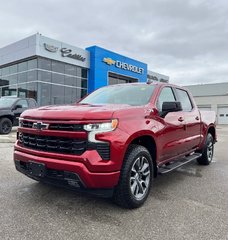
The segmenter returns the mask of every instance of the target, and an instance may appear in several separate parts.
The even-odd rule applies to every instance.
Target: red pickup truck
[[[191,96],[187,90],[174,85],[163,83],[153,83],[147,84],[137,83],[115,85],[101,88],[92,93],[76,104],[60,106],[47,106],[29,110],[22,113],[18,130],[17,140],[15,144],[14,158],[16,169],[31,178],[40,181],[93,192],[100,194],[111,194],[116,203],[127,208],[135,208],[141,206],[145,201],[149,193],[153,179],[159,174],[167,173],[197,158],[198,164],[209,165],[213,159],[214,145],[216,141],[215,112],[200,112]]]

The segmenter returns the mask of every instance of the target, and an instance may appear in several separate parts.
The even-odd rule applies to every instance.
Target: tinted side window
[[[31,108],[35,108],[36,106],[36,102],[32,99],[27,100],[29,101],[29,107]]]
[[[192,104],[188,94],[186,91],[180,89],[176,89],[177,94],[178,98],[181,103],[181,104],[183,111],[191,111],[193,107],[192,108]]]
[[[17,105],[22,105],[22,108],[28,108],[28,105],[27,100],[19,100],[17,103]]]
[[[160,95],[158,99],[157,105],[158,111],[162,111],[162,106],[163,102],[171,102],[176,101],[176,100],[171,87],[166,87],[162,89]]]

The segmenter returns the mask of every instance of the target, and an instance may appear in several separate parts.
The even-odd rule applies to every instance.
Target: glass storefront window
[[[79,77],[81,77],[82,73],[82,68],[78,67],[77,68],[76,76]]]
[[[77,82],[76,78],[74,77],[69,76],[65,76],[65,80],[64,84],[70,86],[76,86]]]
[[[87,94],[87,89],[82,89],[81,92],[81,98],[85,97],[88,93]]]
[[[5,68],[2,68],[2,76],[9,75],[9,69],[11,68],[7,67],[3,67]]]
[[[9,85],[9,81],[4,79],[0,79],[0,86],[4,86]]]
[[[64,86],[64,75],[55,73],[52,73],[52,83],[63,84]]]
[[[72,76],[76,76],[76,66],[71,65],[69,64],[65,64],[65,74],[72,75]]]
[[[24,62],[22,62],[18,64],[18,72],[20,72],[28,70],[28,62],[26,61]]]
[[[47,70],[51,71],[51,60],[42,58],[38,58],[38,68],[41,69]]]
[[[9,67],[9,70],[10,68],[9,73],[12,74],[17,73],[18,69],[17,70],[18,66],[19,65],[15,64]]]
[[[39,69],[38,74],[38,80],[40,81],[47,82],[51,82],[51,72],[41,71]]]
[[[27,96],[28,98],[32,98],[36,100],[37,100],[37,91],[38,87],[37,86],[37,82],[32,82],[34,83],[28,83],[27,86]]]
[[[14,75],[10,75],[9,78],[9,85],[14,85],[18,83],[17,77],[19,76],[16,74],[12,74]]]
[[[63,104],[64,102],[64,87],[56,85],[52,85],[51,92],[51,104]]]
[[[18,97],[25,98],[23,97],[27,97],[27,83],[22,83],[24,84],[18,84]]]
[[[40,104],[42,106],[46,105],[50,105],[51,103],[51,84],[42,83],[38,83],[39,87],[38,90],[39,88],[40,93],[37,93],[41,96],[40,97],[38,100],[38,104]]]
[[[110,71],[108,75],[109,85],[119,84],[128,83],[138,82],[138,79],[133,78],[117,74],[111,72]]]
[[[37,59],[31,59],[33,60],[29,60],[28,63],[28,69],[36,69],[37,67]]]
[[[31,70],[33,71],[28,71],[27,76],[28,82],[35,81],[37,81],[38,77],[37,76],[37,70]]]
[[[0,69],[0,95],[8,96],[12,95],[16,96],[33,98],[37,101],[39,105],[62,104],[74,103],[87,94],[88,76],[88,69],[79,67],[74,65],[44,58],[39,57],[37,58],[22,62],[6,67]]]
[[[87,79],[82,79],[81,82],[82,83],[81,86],[83,88],[87,88]]]
[[[78,88],[77,89],[77,99],[79,100],[83,97],[82,94],[82,89]]]
[[[27,82],[27,72],[23,72],[25,73],[19,73],[18,76],[18,83],[21,84],[19,83],[23,83]]]
[[[64,103],[67,104],[71,103],[75,103],[77,98],[76,93],[76,88],[69,87],[65,87],[64,90]]]
[[[111,77],[109,77],[109,85],[113,85],[118,84],[118,79]]]
[[[83,68],[81,72],[81,77],[83,78],[87,78],[87,69]]]
[[[52,59],[52,71],[55,72],[64,73],[64,65],[66,64],[57,61],[53,61]]]

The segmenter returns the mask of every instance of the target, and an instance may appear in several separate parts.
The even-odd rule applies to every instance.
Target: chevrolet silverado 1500
[[[127,208],[135,208],[141,206],[148,196],[153,179],[159,174],[167,173],[195,159],[200,165],[209,165],[212,160],[216,140],[215,117],[215,112],[200,112],[191,96],[187,90],[174,85],[163,83],[152,83],[148,84],[138,83],[136,84],[121,84],[101,88],[92,93],[76,104],[59,106],[47,106],[29,110],[22,113],[18,130],[17,140],[15,144],[14,158],[16,169],[29,177],[39,181],[92,191],[111,194],[116,203]]]

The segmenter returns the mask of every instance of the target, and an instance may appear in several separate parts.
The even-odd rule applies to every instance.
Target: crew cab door
[[[200,114],[198,109],[194,104],[191,99],[187,91],[179,88],[175,88],[175,92],[177,100],[181,102],[182,110],[183,120],[185,123],[185,131],[184,133],[185,137],[184,137],[182,145],[183,145],[185,150],[188,151],[195,148],[199,145],[201,136],[201,123]]]
[[[168,87],[166,86],[161,89],[161,90],[156,103],[159,114],[160,129],[159,134],[157,141],[158,157],[158,161],[161,162],[175,157],[180,154],[183,150],[181,144],[183,141],[185,137],[185,123],[183,119],[184,119],[183,112],[170,112],[164,116],[162,116],[162,106],[164,102],[173,102],[177,101],[176,94],[175,96],[174,91],[172,87]]]

